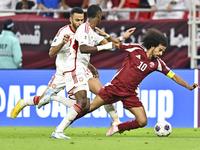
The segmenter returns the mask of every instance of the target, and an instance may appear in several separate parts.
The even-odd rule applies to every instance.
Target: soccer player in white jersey
[[[16,118],[17,116],[24,107],[28,106],[37,105],[39,101],[44,95],[46,91],[50,93],[50,94],[57,93],[64,89],[65,88],[65,84],[63,72],[63,67],[67,59],[70,52],[69,48],[70,42],[69,40],[74,36],[75,32],[80,25],[84,22],[84,13],[82,9],[77,7],[76,7],[71,10],[71,15],[70,20],[71,24],[65,26],[60,29],[59,30],[54,39],[51,45],[51,47],[49,53],[50,57],[56,56],[57,54],[56,63],[56,72],[50,81],[48,85],[47,89],[42,96],[33,96],[27,99],[23,100],[23,99],[19,100],[15,107],[12,109],[11,114],[11,118]],[[99,75],[98,71],[90,64],[89,63],[87,70],[86,68],[87,74],[87,79],[86,79],[90,87],[90,91],[94,93],[95,94],[99,93],[98,92],[103,86],[100,81],[96,78],[93,77],[90,71],[90,69],[97,78]],[[113,120],[113,122],[118,123],[120,122],[117,114],[116,110],[113,105],[105,105],[105,108]],[[71,107],[76,101],[72,98],[74,97],[69,97],[72,99],[66,98],[60,98],[59,96],[53,97],[52,95],[52,100],[54,100],[60,102],[69,107]],[[52,89],[52,91],[48,91],[48,89]],[[40,104],[39,109],[41,106]]]
[[[87,112],[90,107],[90,103],[88,102],[87,95],[87,89],[89,88],[86,77],[87,72],[86,72],[88,64],[90,60],[90,53],[96,52],[102,50],[107,50],[113,48],[115,44],[107,41],[104,37],[98,35],[93,29],[100,24],[101,20],[101,16],[102,10],[98,5],[89,5],[87,12],[88,21],[85,23],[79,26],[72,40],[70,50],[70,54],[65,64],[63,71],[64,75],[65,75],[66,89],[69,95],[75,96],[76,102],[69,110],[68,113],[57,127],[55,131],[51,134],[53,138],[65,138],[63,132],[77,117],[81,116]],[[126,31],[122,38],[115,39],[111,37],[107,37],[110,41],[118,42],[129,37],[133,32],[136,28],[133,28]],[[51,94],[48,93],[44,96],[48,98],[41,99],[39,103],[45,104],[45,101],[52,99]],[[100,46],[94,47],[95,43],[104,44]]]

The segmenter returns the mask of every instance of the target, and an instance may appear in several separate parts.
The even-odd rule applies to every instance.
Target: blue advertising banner
[[[57,126],[62,120],[68,111],[67,107],[54,101],[40,109],[35,106],[28,106],[19,114],[17,118],[13,119],[10,118],[10,112],[19,99],[25,99],[35,95],[41,95],[44,91],[49,81],[55,72],[55,70],[0,70],[0,126]],[[197,127],[198,99],[198,94],[197,90],[193,91],[190,91],[174,82],[173,80],[158,72],[154,72],[144,79],[139,88],[139,95],[147,113],[148,121],[148,125],[145,127],[154,127],[157,121],[162,120],[166,120],[170,122],[173,127]],[[112,120],[108,115],[102,106],[97,110],[74,122],[71,126],[74,127],[109,127]],[[197,81],[198,77],[198,70],[180,70],[174,69],[173,71],[190,84],[190,85]],[[123,122],[134,119],[134,116],[129,111],[124,109],[121,102],[117,102],[115,105],[120,119]],[[111,80],[117,70],[115,69],[100,69],[100,81],[104,85]],[[67,96],[67,92],[63,91],[58,93],[63,96]],[[91,100],[96,96],[91,93]]]

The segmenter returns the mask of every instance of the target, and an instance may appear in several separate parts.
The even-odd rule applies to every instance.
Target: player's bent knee
[[[81,107],[83,108],[82,111],[82,112],[87,113],[89,112],[90,106],[91,105],[86,105],[85,107]]]
[[[145,127],[147,124],[147,120],[143,122],[142,123],[142,127]]]
[[[147,119],[142,120],[137,122],[139,123],[141,127],[145,127],[146,126],[148,122]]]
[[[83,108],[87,108],[87,101],[86,101],[84,102],[83,102],[80,104],[79,105]]]

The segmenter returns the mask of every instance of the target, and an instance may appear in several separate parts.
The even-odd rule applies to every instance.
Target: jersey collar
[[[75,32],[72,28],[70,23],[69,27],[72,32],[75,33]]]
[[[91,30],[92,28],[94,32],[94,30],[90,24],[87,20],[86,23],[87,25],[88,23],[91,28]]]

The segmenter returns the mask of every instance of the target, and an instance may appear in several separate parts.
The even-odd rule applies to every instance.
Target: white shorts
[[[54,75],[49,82],[48,87],[52,89],[55,93],[57,93],[64,89],[68,83],[65,83],[65,76],[62,74],[55,73]],[[90,78],[94,77],[93,76],[90,70],[87,68],[86,71],[86,78],[87,82]],[[68,95],[69,99],[70,98],[69,96],[71,95]],[[89,92],[90,91],[86,92],[89,93]]]
[[[76,70],[72,72],[66,73],[65,74],[66,91],[67,91],[69,98],[73,99],[75,98],[74,95],[76,92],[83,90],[86,90],[87,92],[87,97],[90,98],[90,94],[89,89],[88,81],[92,76],[93,78],[92,74],[88,68],[86,70],[82,67],[81,66],[77,66]]]

